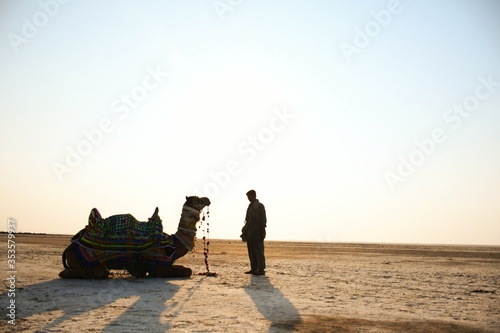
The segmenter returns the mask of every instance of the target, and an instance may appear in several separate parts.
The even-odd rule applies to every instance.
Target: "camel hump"
[[[153,214],[150,219],[150,220],[154,220],[154,219],[158,218],[159,210],[159,209],[157,206]]]
[[[94,226],[98,221],[102,220],[102,217],[99,211],[95,208],[93,208],[90,213],[88,221],[89,226]]]

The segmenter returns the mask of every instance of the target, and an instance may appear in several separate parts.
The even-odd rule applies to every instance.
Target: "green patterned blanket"
[[[141,222],[137,220],[131,214],[114,215],[103,219],[98,211],[95,207],[91,212],[89,218],[89,223],[80,239],[76,241],[84,247],[99,251],[122,252],[141,252],[153,248],[159,248],[173,245],[173,241],[171,236],[164,233],[161,219],[158,215],[158,207],[147,222]]]

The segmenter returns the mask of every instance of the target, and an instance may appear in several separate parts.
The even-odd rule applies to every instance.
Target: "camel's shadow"
[[[153,331],[165,332],[170,328],[170,324],[165,320],[166,302],[178,292],[180,287],[164,279],[150,278],[141,279],[119,278],[103,280],[58,279],[26,286],[17,291],[15,296],[18,322],[22,327],[36,325],[36,330],[49,331],[61,325],[73,324],[82,321],[90,320],[98,330],[103,332],[122,331],[132,327],[154,327]],[[43,315],[46,321],[34,319],[37,315]],[[31,329],[35,327],[26,327]]]

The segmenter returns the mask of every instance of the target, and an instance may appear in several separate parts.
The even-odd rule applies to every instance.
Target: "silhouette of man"
[[[246,213],[245,224],[242,229],[242,233],[241,237],[244,242],[247,242],[248,253],[250,261],[251,270],[244,273],[248,274],[259,275],[265,275],[265,270],[264,241],[266,234],[266,229],[267,219],[264,205],[256,198],[256,193],[253,189],[246,193],[247,197],[250,202]]]

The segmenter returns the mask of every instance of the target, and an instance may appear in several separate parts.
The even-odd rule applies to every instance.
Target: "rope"
[[[214,278],[218,274],[214,272],[210,272],[210,266],[208,261],[209,251],[210,240],[209,235],[209,229],[210,225],[209,218],[210,215],[208,205],[207,208],[206,217],[204,211],[203,214],[202,221],[200,226],[203,230],[203,245],[204,261],[206,269],[206,272],[202,272],[198,274],[200,275],[213,276]],[[203,225],[206,220],[206,229]]]

